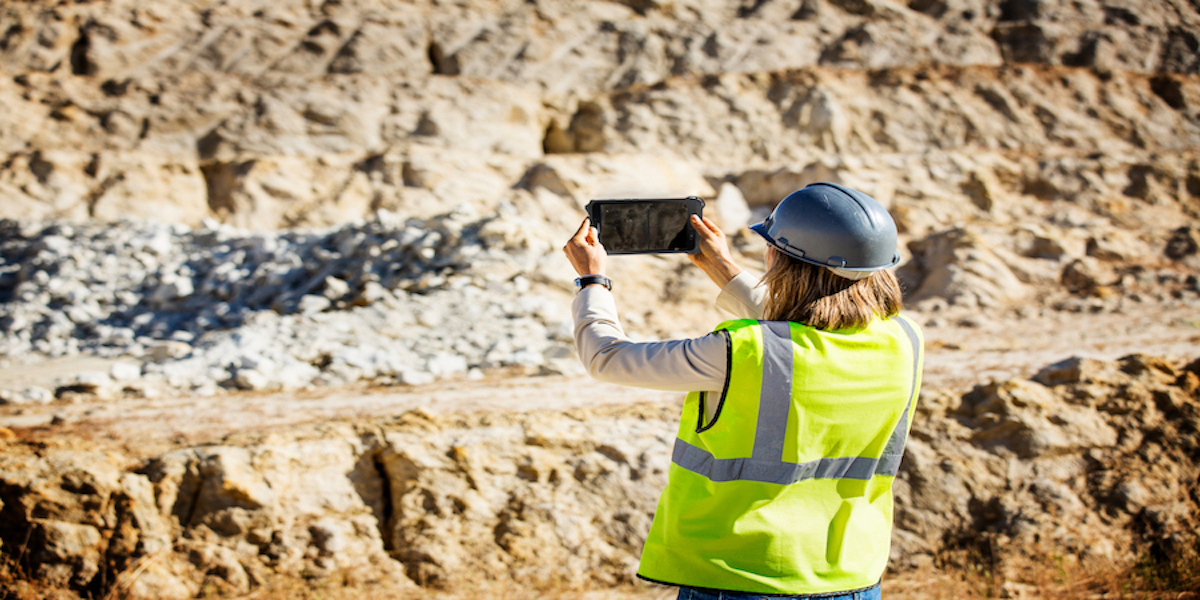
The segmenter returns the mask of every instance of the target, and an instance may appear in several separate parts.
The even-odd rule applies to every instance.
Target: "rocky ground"
[[[821,179],[861,188],[888,206],[900,227],[907,309],[925,327],[928,354],[920,412],[898,485],[890,597],[1035,596],[1050,577],[1059,596],[1092,589],[1084,573],[1187,559],[1200,518],[1196,445],[1200,324],[1200,17],[1194,4],[1173,0],[941,0],[390,2],[29,1],[0,6],[0,374],[0,597],[189,597],[200,595],[444,594],[531,597],[582,589],[598,597],[665,597],[630,580],[663,475],[678,396],[591,384],[581,373],[569,338],[570,269],[558,251],[593,197],[701,195],[743,264],[761,270],[761,242],[743,227],[791,190]],[[693,337],[719,321],[709,281],[678,256],[610,260],[624,326],[637,338]]]
[[[4,428],[1,541],[13,568],[43,585],[97,595],[114,591],[134,597],[190,597],[198,593],[242,594],[287,576],[338,586],[460,590],[506,582],[528,586],[607,587],[628,584],[665,475],[679,402],[668,394],[612,390],[574,378],[548,377],[435,386],[402,393],[379,391],[304,396],[231,397],[207,410],[192,400],[95,402],[39,426]],[[958,392],[926,387],[896,491],[897,517],[891,568],[896,572],[983,564],[999,572],[1008,590],[1023,590],[1032,558],[1054,559],[1066,570],[1138,559],[1141,555],[1181,556],[1194,546],[1198,522],[1200,358],[1186,365],[1143,354],[1114,360],[1073,358],[1043,367],[1031,378],[1002,379]],[[211,416],[237,403],[244,411],[224,422]]]

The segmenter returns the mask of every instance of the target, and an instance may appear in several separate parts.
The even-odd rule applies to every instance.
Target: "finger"
[[[589,227],[586,236],[586,242],[590,245],[594,245],[598,244],[598,229],[594,227]]]
[[[709,239],[715,235],[715,225],[713,225],[712,221],[706,218],[702,219],[695,215],[692,216],[694,227],[701,236]]]
[[[582,222],[579,228],[573,236],[573,239],[577,239],[582,240],[586,238],[587,232],[590,228],[590,219],[587,217],[585,217]]]
[[[703,220],[708,229],[709,229],[714,233],[719,235],[723,233],[722,231],[716,223],[710,219],[706,217]]]

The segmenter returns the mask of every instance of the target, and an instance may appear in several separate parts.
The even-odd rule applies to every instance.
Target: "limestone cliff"
[[[6,109],[0,117],[0,216],[116,219],[133,215],[197,225],[205,217],[256,229],[338,223],[383,207],[422,218],[465,202],[487,210],[504,199],[558,224],[589,198],[601,194],[695,194],[712,197],[718,184],[730,181],[755,206],[768,205],[807,180],[833,179],[859,186],[894,208],[907,232],[918,237],[961,221],[1080,220],[1065,214],[1075,209],[1121,226],[1151,227],[1183,217],[1195,219],[1200,192],[1198,87],[1200,13],[1185,1],[912,0],[694,1],[406,2],[106,2],[19,2],[0,8],[0,96]]]

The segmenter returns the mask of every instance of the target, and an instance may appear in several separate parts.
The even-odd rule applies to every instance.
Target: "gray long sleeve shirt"
[[[635,342],[629,339],[621,327],[612,293],[601,286],[590,286],[579,292],[573,303],[574,335],[579,357],[591,376],[601,381],[668,391],[709,391],[720,394],[725,382],[728,350],[724,336],[713,332],[697,338],[652,342]],[[737,318],[760,318],[765,291],[758,283],[758,278],[743,272],[731,280],[721,291],[715,305]],[[706,403],[714,411],[717,402]]]

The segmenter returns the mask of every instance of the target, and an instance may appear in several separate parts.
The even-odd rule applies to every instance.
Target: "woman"
[[[587,219],[563,250],[580,276],[574,308],[576,345],[588,372],[597,379],[647,388],[688,391],[668,479],[644,547],[638,574],[643,579],[680,586],[679,599],[735,599],[772,595],[796,598],[880,599],[879,581],[888,559],[892,521],[892,483],[899,466],[920,381],[922,341],[918,326],[902,316],[899,283],[888,269],[899,263],[894,222],[883,207],[863,193],[834,184],[818,183],[788,195],[755,230],[767,241],[767,272],[760,285],[733,262],[723,233],[709,220],[692,217],[702,252],[690,257],[721,289],[716,305],[743,318],[720,324],[714,332],[700,338],[648,343],[632,343],[621,330],[605,272],[606,255]]]

